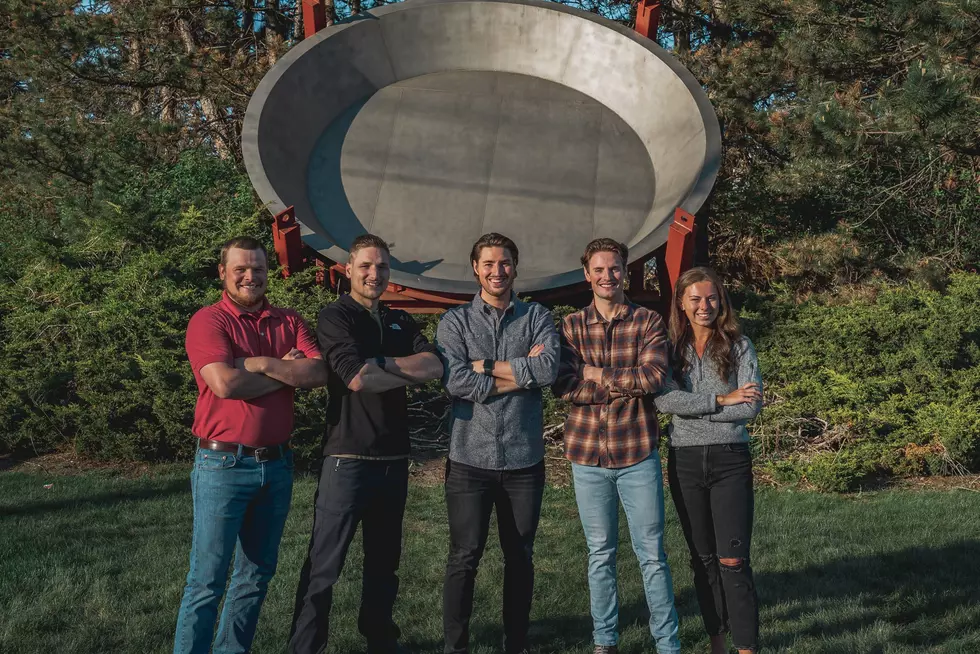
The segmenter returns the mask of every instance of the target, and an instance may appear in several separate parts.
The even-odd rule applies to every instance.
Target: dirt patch
[[[416,484],[422,486],[437,486],[443,484],[445,476],[445,468],[446,458],[445,454],[438,454],[421,457],[413,456],[410,462],[410,483]]]
[[[30,474],[41,474],[49,476],[70,476],[94,472],[104,472],[129,478],[136,478],[149,475],[160,468],[159,464],[153,464],[142,462],[133,462],[103,461],[82,457],[70,452],[56,452],[27,458],[16,458],[10,455],[0,457],[0,472],[9,471]]]
[[[961,475],[945,477],[918,477],[897,479],[893,480],[889,487],[901,489],[935,491],[963,490],[980,493],[980,475]]]

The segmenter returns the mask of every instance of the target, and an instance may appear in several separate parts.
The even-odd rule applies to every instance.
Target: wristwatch
[[[376,363],[380,369],[385,370],[386,362],[386,358],[383,356],[378,356],[375,360]]]
[[[491,359],[485,359],[483,362],[483,374],[487,376],[493,376],[493,371],[495,363],[495,360]]]

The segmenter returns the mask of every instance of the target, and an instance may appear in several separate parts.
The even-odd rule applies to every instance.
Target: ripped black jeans
[[[750,546],[754,509],[752,461],[747,443],[670,448],[668,462],[668,476],[672,496],[691,555],[695,588],[705,628],[710,636],[730,631],[733,645],[739,649],[758,650],[759,618],[757,597],[750,562]]]

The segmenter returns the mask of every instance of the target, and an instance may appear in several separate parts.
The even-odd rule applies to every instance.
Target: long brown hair
[[[706,267],[696,267],[685,272],[678,279],[675,287],[669,322],[669,337],[673,347],[672,357],[675,373],[679,374],[693,363],[688,360],[688,344],[692,343],[693,333],[690,323],[682,307],[683,298],[687,288],[696,283],[710,282],[715,286],[719,300],[718,313],[704,354],[713,361],[723,380],[727,380],[735,364],[734,345],[741,340],[741,329],[726,289],[715,271]]]

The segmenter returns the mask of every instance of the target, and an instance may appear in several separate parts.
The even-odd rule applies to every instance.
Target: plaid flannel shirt
[[[553,387],[554,393],[572,404],[565,425],[564,440],[566,457],[574,463],[605,468],[623,468],[639,463],[658,448],[660,435],[658,420],[653,398],[663,387],[669,374],[667,338],[662,318],[657,313],[627,301],[611,321],[607,323],[592,305],[564,318],[561,330],[561,355],[558,377]],[[586,365],[601,368],[601,383],[583,380],[582,371]],[[610,397],[614,391],[622,397]]]

